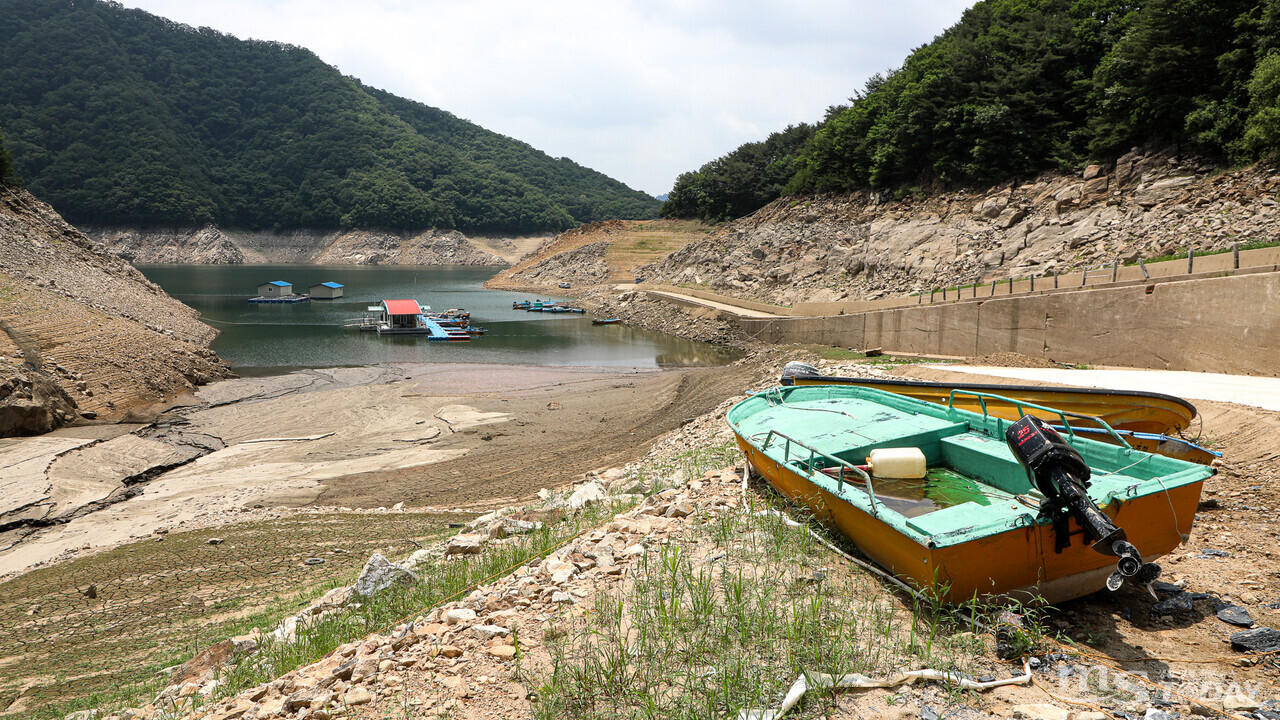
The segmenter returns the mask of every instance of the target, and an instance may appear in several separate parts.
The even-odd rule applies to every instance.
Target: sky
[[[821,120],[828,107],[847,102],[874,73],[897,69],[908,54],[957,22],[972,0],[368,0],[123,0],[122,4],[197,27],[207,26],[240,38],[279,41],[309,48],[326,62],[374,87],[439,108],[491,130],[524,141],[554,157],[566,157],[655,196],[669,191],[678,175],[790,125]]]

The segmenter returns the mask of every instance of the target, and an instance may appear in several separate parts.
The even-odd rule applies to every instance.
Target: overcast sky
[[[486,128],[526,142],[555,157],[565,156],[654,195],[669,191],[677,175],[790,124],[819,121],[827,107],[847,101],[873,73],[898,67],[909,52],[957,22],[971,0],[390,0],[123,0],[123,4],[194,26],[207,26],[239,37],[280,41],[309,48],[326,62],[372,86],[449,111]]]

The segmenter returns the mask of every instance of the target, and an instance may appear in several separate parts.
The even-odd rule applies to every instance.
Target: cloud
[[[126,0],[122,3],[193,26],[208,26],[241,38],[274,40],[307,47],[329,63],[369,85],[443,109],[559,157],[565,156],[655,195],[668,191],[677,175],[790,124],[820,120],[827,107],[847,101],[873,73],[899,66],[908,53],[955,23],[973,0],[798,0],[788,3],[760,0],[621,0],[613,2],[563,0],[535,3],[518,0],[202,0]]]

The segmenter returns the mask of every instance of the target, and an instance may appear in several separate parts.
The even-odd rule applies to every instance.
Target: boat
[[[976,413],[958,407],[955,398],[944,406],[870,387],[832,384],[773,387],[734,405],[726,418],[752,470],[781,493],[845,536],[875,562],[911,584],[951,603],[990,597],[1057,603],[1132,581],[1149,586],[1160,574],[1152,561],[1172,551],[1189,536],[1204,480],[1216,472],[1209,467],[1077,435],[1064,412],[1056,418],[1065,428],[1065,440],[1034,414],[1012,422],[988,412]],[[875,449],[917,448],[928,473],[922,478],[887,478],[862,463]],[[974,392],[987,400],[1018,401]],[[1033,454],[1037,441],[1051,450]],[[1056,412],[1037,405],[1043,415]]]
[[[592,325],[607,325],[618,324],[622,321],[618,318],[609,318],[605,319],[597,318],[592,318]]]
[[[811,366],[803,363],[789,363],[780,381],[784,385],[843,385],[875,388],[939,404],[954,402],[958,407],[976,412],[986,411],[1008,420],[1017,420],[1022,416],[1016,403],[987,402],[983,394],[996,395],[1056,409],[1076,419],[1075,431],[1106,443],[1119,435],[1135,448],[1206,465],[1221,457],[1220,453],[1181,438],[1169,435],[1187,429],[1197,414],[1196,407],[1184,399],[1160,393],[1092,388],[919,381],[875,378],[824,376]],[[1109,433],[1091,418],[1100,418],[1116,432]],[[1056,415],[1033,410],[1032,414],[1051,421]]]

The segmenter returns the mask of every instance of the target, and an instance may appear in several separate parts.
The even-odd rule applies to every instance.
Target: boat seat
[[[1014,495],[1026,493],[1033,488],[1025,470],[1012,453],[1004,440],[971,433],[942,438],[939,442],[943,464],[975,480]]]
[[[906,526],[926,536],[934,537],[936,545],[948,545],[965,540],[968,531],[1000,524],[1011,528],[1033,524],[1037,511],[1014,500],[1004,500],[985,506],[972,502],[966,502],[907,519]],[[955,534],[951,539],[944,538],[950,534]]]

